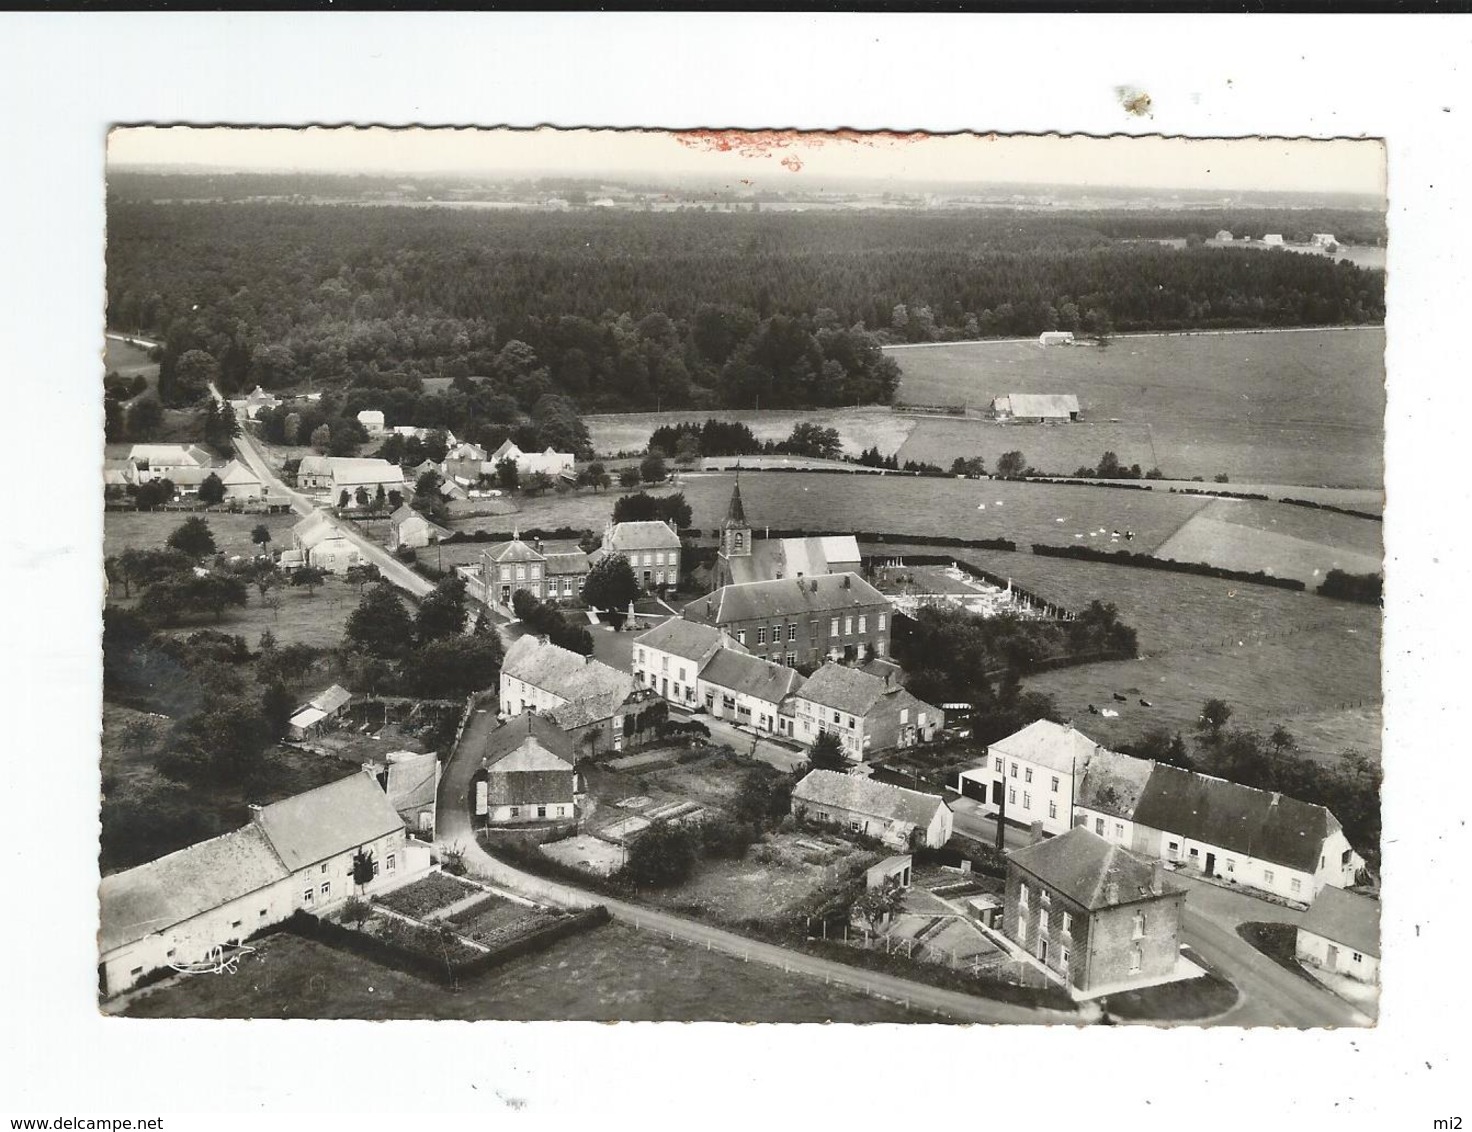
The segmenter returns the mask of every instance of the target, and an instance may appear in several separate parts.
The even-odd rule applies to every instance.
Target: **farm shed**
[[[1076,395],[1012,393],[995,398],[992,404],[993,415],[999,420],[1010,420],[1044,422],[1049,421],[1075,421],[1079,419],[1080,407]]]

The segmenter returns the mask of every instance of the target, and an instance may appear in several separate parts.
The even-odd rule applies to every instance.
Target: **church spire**
[[[732,493],[724,525],[726,527],[744,527],[748,526],[740,491],[738,478]]]

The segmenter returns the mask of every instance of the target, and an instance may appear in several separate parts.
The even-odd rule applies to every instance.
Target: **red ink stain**
[[[678,143],[688,148],[714,153],[732,153],[749,158],[771,158],[775,153],[795,149],[815,149],[832,144],[859,145],[871,148],[887,147],[923,140],[931,136],[923,132],[899,133],[891,131],[866,132],[847,129],[832,131],[764,130],[695,130],[674,132],[673,137]],[[779,163],[794,173],[802,170],[804,162],[797,154],[788,152]]]

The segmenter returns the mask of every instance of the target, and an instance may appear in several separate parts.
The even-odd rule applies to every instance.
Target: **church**
[[[851,535],[837,536],[755,539],[746,517],[738,480],[733,490],[727,514],[721,528],[720,546],[712,584],[717,589],[728,585],[845,573],[861,574],[860,554],[856,539]]]

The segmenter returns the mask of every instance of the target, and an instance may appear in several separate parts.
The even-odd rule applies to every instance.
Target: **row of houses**
[[[632,660],[635,682],[684,710],[700,711],[761,733],[771,733],[810,747],[823,732],[835,734],[847,759],[859,764],[875,752],[930,741],[944,726],[944,712],[912,695],[896,680],[893,666],[864,670],[828,661],[807,679],[791,666],[755,653],[737,637],[712,625],[679,618],[672,618],[635,638]]]
[[[125,454],[105,458],[103,470],[104,489],[109,492],[125,492],[145,483],[167,480],[184,496],[197,494],[201,485],[212,475],[222,482],[225,501],[246,501],[264,498],[267,493],[266,485],[242,462],[234,458],[219,464],[208,449],[192,444],[139,444],[130,446]]]
[[[154,971],[197,964],[300,911],[322,914],[356,894],[371,894],[406,881],[428,869],[429,850],[408,846],[404,821],[374,776],[358,771],[348,777],[270,805],[252,807],[250,821],[241,828],[100,880],[99,985],[105,997],[125,991]]]
[[[640,711],[654,695],[636,685],[634,675],[560,647],[535,634],[520,637],[508,648],[501,667],[498,690],[501,718],[510,718],[531,711],[549,719],[571,735],[575,744],[606,750],[621,749],[626,729],[625,720]]]
[[[1045,833],[1059,835],[1081,824],[1115,845],[1226,881],[1308,904],[1325,886],[1352,886],[1364,863],[1351,847],[1337,819],[1326,808],[1210,776],[1108,750],[1072,727],[1040,720],[989,746],[986,761],[959,773],[959,793],[982,802],[983,810],[1023,824],[1038,822]]]

